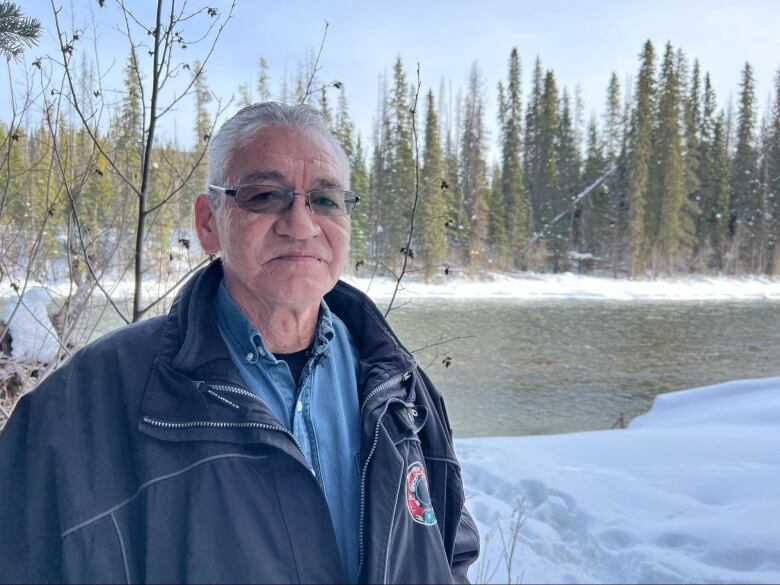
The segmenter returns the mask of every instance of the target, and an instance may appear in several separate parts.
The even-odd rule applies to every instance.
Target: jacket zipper
[[[373,389],[366,397],[362,403],[360,413],[362,418],[363,411],[368,402],[375,394],[395,385],[401,381],[406,381],[411,375],[411,371],[407,371],[396,375],[390,378]]]
[[[361,575],[364,563],[365,545],[364,546],[365,534],[365,482],[369,463],[377,447],[381,422],[391,404],[397,402],[404,403],[399,399],[390,399],[385,405],[377,420],[374,433],[373,443],[362,469],[360,488],[360,518],[359,541],[359,562],[358,575]],[[410,370],[396,375],[382,383],[371,391],[365,398],[361,407],[361,419],[363,411],[368,402],[374,395],[410,378],[412,373]]]
[[[144,416],[143,421],[149,425],[165,428],[175,429],[203,427],[208,428],[259,428],[281,432],[290,438],[297,447],[310,471],[314,474],[314,471],[299,442],[293,434],[283,427],[251,421],[241,422],[209,421],[191,421],[175,422],[163,421]],[[238,394],[245,397],[250,398],[263,405],[270,411],[269,405],[255,394],[239,387],[220,384],[206,384],[209,389]],[[210,394],[232,406],[232,402],[209,390]],[[197,386],[205,382],[196,382]]]

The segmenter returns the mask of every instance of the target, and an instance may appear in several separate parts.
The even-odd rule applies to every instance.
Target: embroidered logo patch
[[[414,462],[407,468],[406,485],[406,493],[407,507],[414,521],[426,525],[436,525],[436,520],[430,496],[427,478],[425,470],[420,462]]]

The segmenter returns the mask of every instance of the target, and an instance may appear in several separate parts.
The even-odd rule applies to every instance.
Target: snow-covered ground
[[[572,583],[669,583],[673,582],[780,583],[780,377],[729,383],[657,396],[653,409],[622,430],[525,437],[464,439],[456,441],[470,508],[479,526],[483,540],[483,554],[470,573],[473,582]],[[432,298],[596,298],[626,300],[780,299],[780,280],[691,278],[683,280],[631,281],[564,275],[493,276],[483,281],[456,280],[440,286],[406,282],[407,295]],[[13,340],[34,355],[53,350],[55,341],[48,336],[51,326],[45,313],[48,292],[28,289],[23,307],[18,308],[12,323]],[[373,281],[368,292],[376,299],[388,299],[393,289],[388,281]],[[2,317],[7,320],[19,297],[6,304]],[[352,281],[365,290],[368,280]]]
[[[404,279],[400,299],[425,299],[429,298],[466,299],[500,298],[509,299],[542,299],[571,298],[617,300],[761,300],[765,299],[780,300],[780,279],[764,277],[733,278],[700,276],[647,280],[632,280],[580,275],[571,273],[550,274],[520,273],[511,275],[492,273],[478,279],[469,279],[459,276],[452,276],[436,284],[425,284],[413,277]],[[346,281],[365,291],[374,299],[390,299],[394,288],[394,282],[386,279],[375,279],[347,277]]]
[[[675,301],[700,300],[780,300],[780,279],[759,276],[739,278],[699,276],[659,279],[633,280],[581,275],[572,273],[550,274],[524,273],[507,274],[491,273],[478,278],[468,278],[461,275],[452,275],[432,284],[424,284],[416,273],[404,278],[398,299],[399,303],[411,299],[453,299],[460,300],[493,298],[500,299],[598,299],[627,301],[636,300],[664,300]],[[380,302],[390,300],[396,282],[385,278],[369,278],[345,276],[344,280],[366,292],[374,299]],[[168,282],[149,281],[144,283],[144,295],[154,299],[179,280],[182,271],[172,271]],[[130,280],[121,282],[104,282],[104,289],[112,291],[113,299],[120,301],[131,299],[134,285]],[[68,283],[63,281],[47,287],[56,295],[68,294]],[[7,297],[14,294],[7,280],[0,283],[0,296]],[[38,282],[30,282],[28,287],[45,286]]]
[[[57,335],[47,313],[47,306],[51,301],[50,293],[46,289],[39,287],[28,288],[21,298],[15,293],[8,298],[0,316],[1,322],[9,324],[9,331],[12,337],[12,357],[19,358],[26,358],[47,363],[54,359],[59,348],[59,343]]]
[[[480,526],[484,553],[469,574],[474,582],[571,583],[780,583],[780,377],[732,382],[657,396],[652,411],[634,420],[628,429],[546,436],[457,440],[469,508]],[[517,536],[509,575],[506,552],[511,550],[513,533]]]

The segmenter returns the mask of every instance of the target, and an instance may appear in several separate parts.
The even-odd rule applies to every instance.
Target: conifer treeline
[[[138,199],[132,187],[140,176],[143,146],[143,110],[136,55],[132,52],[125,66],[121,102],[112,105],[111,124],[106,128],[86,128],[79,124],[73,112],[52,101],[47,109],[41,104],[41,118],[36,125],[11,127],[0,121],[0,144],[4,145],[0,163],[0,278],[8,273],[14,277],[28,273],[42,282],[67,274],[67,263],[83,277],[88,271],[83,261],[86,257],[98,276],[124,277],[130,269],[137,226]],[[195,152],[186,152],[174,142],[156,143],[153,153],[148,205],[157,208],[150,218],[146,231],[145,248],[154,268],[145,276],[161,278],[173,259],[184,257],[191,243],[190,228],[195,185],[205,182],[206,161],[199,155],[212,127],[206,105],[209,99],[205,75],[195,81],[194,95],[197,107]],[[85,58],[79,70],[79,101],[86,111],[95,111],[101,92],[94,89],[94,75]],[[28,111],[25,117],[32,118],[33,111]]]
[[[520,58],[516,49],[509,56],[507,77],[497,86],[499,160],[488,164],[484,82],[476,65],[471,68],[466,93],[427,92],[421,158],[421,213],[415,220],[417,265],[431,275],[441,266],[456,265],[469,269],[598,270],[636,277],[683,272],[780,274],[780,70],[776,78],[771,106],[758,126],[753,70],[747,62],[742,72],[736,116],[718,106],[709,74],[703,73],[697,60],[691,66],[685,54],[667,43],[660,61],[650,40],[643,46],[636,83],[622,89],[616,73],[610,77],[602,119],[592,117],[585,128],[579,121],[583,106],[537,58],[531,72],[531,94],[523,96]],[[375,123],[367,205],[355,219],[361,235],[359,252],[395,265],[409,222],[408,212],[414,192],[414,166],[411,153],[409,107],[414,96],[399,58],[394,65],[392,79],[380,85],[380,104]]]
[[[468,271],[499,270],[592,270],[634,276],[687,272],[780,274],[780,69],[775,79],[770,107],[758,124],[754,74],[747,62],[741,74],[736,112],[719,106],[709,74],[668,43],[660,57],[649,40],[640,53],[639,70],[631,87],[622,87],[616,73],[608,81],[603,115],[583,123],[580,96],[558,85],[555,74],[536,59],[530,73],[530,93],[522,94],[523,68],[517,49],[509,55],[506,78],[497,84],[497,133],[493,138],[487,133],[485,80],[475,63],[470,70],[466,91],[453,93],[445,83],[420,95],[412,120],[416,88],[398,58],[389,77],[380,77],[377,113],[367,142],[350,117],[345,88],[337,83],[305,97],[306,75],[280,81],[280,95],[273,95],[266,61],[260,59],[257,83],[240,87],[240,103],[251,103],[253,93],[261,99],[306,100],[322,110],[351,161],[351,188],[365,197],[353,216],[353,266],[369,271],[375,260],[388,269],[398,269],[408,236],[415,192],[420,196],[414,219],[413,267],[432,277],[459,266]],[[132,210],[133,199],[125,193],[116,173],[132,173],[138,166],[139,110],[137,78],[127,73],[120,112],[101,140],[121,164],[114,170],[89,149],[86,134],[60,120],[61,147],[72,179],[81,178],[77,200],[84,226],[121,250],[132,240],[133,221],[118,221],[117,209]],[[8,187],[1,218],[5,236],[29,237],[36,233],[61,234],[70,221],[67,200],[53,196],[51,146],[42,124],[21,131],[0,126],[1,140],[15,132],[0,179]],[[206,162],[172,144],[158,146],[153,180],[161,184],[160,194],[181,190],[181,197],[161,206],[148,238],[161,257],[173,257],[176,228],[188,227],[192,196],[203,189]],[[196,84],[196,154],[207,144],[213,121],[208,112],[209,90],[203,74]],[[497,160],[489,160],[491,137],[498,147]],[[55,236],[48,245],[53,256],[60,254]],[[335,88],[338,94],[334,108],[329,103]]]

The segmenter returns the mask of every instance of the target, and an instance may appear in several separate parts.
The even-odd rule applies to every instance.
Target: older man
[[[225,124],[210,143],[209,191],[195,202],[196,227],[203,249],[220,257],[186,283],[168,315],[121,329],[84,348],[19,403],[0,440],[0,581],[139,582],[465,582],[467,569],[478,553],[478,535],[465,507],[460,472],[442,399],[367,297],[338,279],[348,256],[351,212],[360,198],[349,190],[348,161],[314,109],[266,102],[245,108]]]

